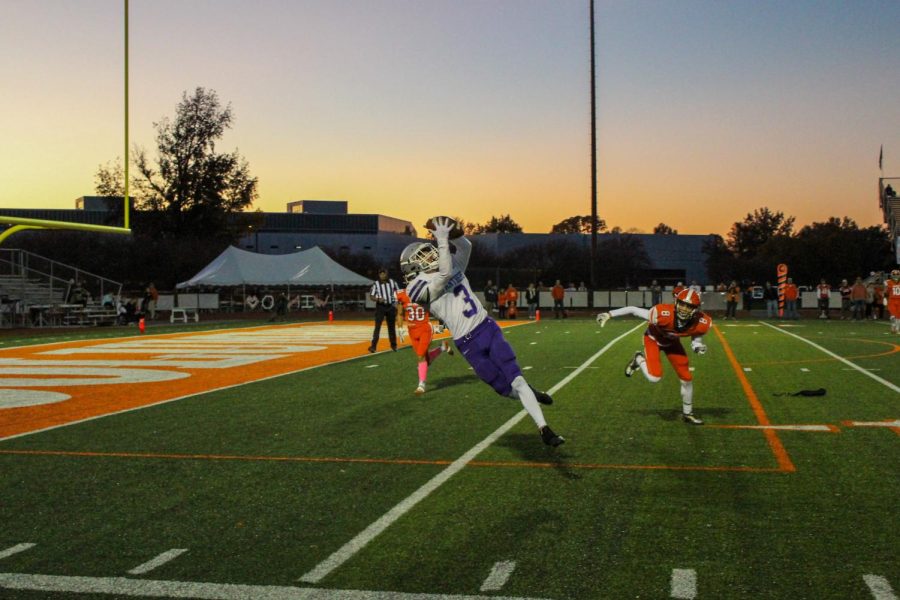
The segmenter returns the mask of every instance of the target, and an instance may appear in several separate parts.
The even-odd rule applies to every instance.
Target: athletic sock
[[[692,405],[693,385],[692,381],[681,381],[681,393],[683,405],[683,414],[692,414]]]
[[[422,384],[426,381],[428,368],[428,364],[426,361],[418,362],[418,369],[419,380]]]
[[[512,396],[519,399],[525,409],[532,418],[539,429],[543,428],[547,424],[533,391],[522,376],[517,376],[511,384],[512,388]]]

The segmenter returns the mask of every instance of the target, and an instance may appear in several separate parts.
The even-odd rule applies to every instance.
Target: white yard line
[[[696,598],[697,594],[697,578],[696,571],[692,569],[673,569],[671,580],[671,593],[669,597],[684,600],[690,600]]]
[[[890,584],[886,578],[882,576],[867,574],[862,577],[869,588],[873,597],[877,600],[898,600],[897,596],[894,592]]]
[[[53,592],[114,594],[118,597],[134,596],[172,598],[192,598],[210,600],[435,600],[534,600],[538,599],[492,596],[410,593],[356,590],[322,589],[303,587],[248,585],[194,582],[132,579],[120,577],[87,577],[9,573],[0,573],[0,588]]]
[[[515,561],[501,561],[494,564],[488,576],[481,586],[480,591],[499,591],[506,583],[514,570],[516,565]]]
[[[527,412],[522,410],[434,477],[406,498],[311,570],[302,576],[299,580],[308,583],[317,583],[352,557],[396,521],[462,469],[479,454],[522,420]],[[582,365],[546,392],[551,395],[566,385],[615,344],[639,328],[646,325],[642,322],[614,339],[585,361]],[[536,436],[535,443],[539,442]]]
[[[852,368],[882,384],[895,392],[900,393],[900,387],[882,378],[846,359],[807,339],[764,322],[762,324],[785,335],[795,338],[812,346]]]
[[[138,575],[147,573],[172,560],[178,556],[188,551],[187,549],[171,549],[140,565],[128,571],[127,573],[133,575]]]
[[[693,569],[672,569],[672,598],[679,598],[683,600],[690,600],[697,597],[697,572]]]
[[[18,553],[22,552],[31,548],[37,544],[31,543],[20,543],[20,544],[10,547],[0,551],[0,559],[3,559]]]

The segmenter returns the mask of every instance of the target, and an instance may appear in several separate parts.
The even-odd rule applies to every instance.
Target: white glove
[[[600,325],[602,329],[605,325],[611,318],[610,312],[604,312],[597,315],[596,320]]]
[[[453,229],[455,221],[447,217],[434,217],[433,221],[435,228],[432,233],[436,239],[449,239],[449,234]]]
[[[697,354],[706,354],[708,347],[699,339],[693,339],[691,344],[692,350]]]
[[[442,334],[444,331],[445,327],[442,323],[438,322],[437,322],[433,324],[432,325],[432,330],[434,334]]]
[[[399,342],[404,343],[408,335],[408,331],[405,325],[397,328],[396,332],[397,336]]]

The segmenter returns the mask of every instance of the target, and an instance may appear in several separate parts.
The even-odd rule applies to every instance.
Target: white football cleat
[[[607,322],[611,317],[610,313],[606,312],[597,315],[596,320],[600,324],[601,328],[604,327]]]
[[[442,352],[452,356],[454,353],[454,351],[452,347],[449,343],[449,342],[445,340],[441,342],[441,346]]]
[[[422,382],[420,382],[415,391],[415,395],[419,396],[423,395],[426,391],[425,388],[425,384]]]

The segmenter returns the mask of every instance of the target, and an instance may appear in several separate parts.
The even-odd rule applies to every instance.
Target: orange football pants
[[[664,352],[667,358],[681,381],[692,381],[693,377],[689,367],[689,361],[684,348],[680,340],[676,340],[670,344],[664,346],[660,346],[657,341],[648,335],[644,335],[643,341],[644,345],[644,352],[648,371],[650,375],[658,378],[662,377],[662,366],[660,358],[660,352]]]

